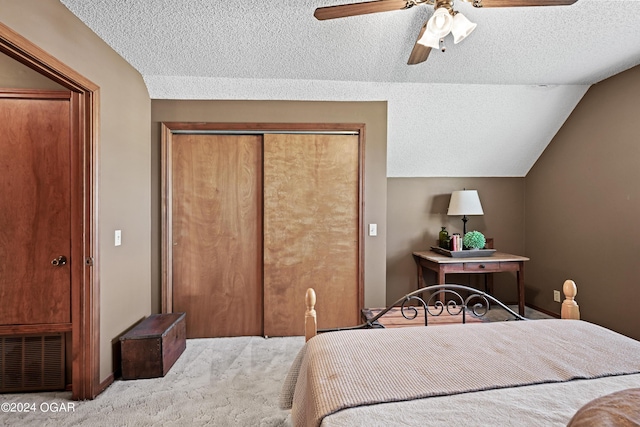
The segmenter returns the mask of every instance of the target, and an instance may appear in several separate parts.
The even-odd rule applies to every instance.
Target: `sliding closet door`
[[[314,286],[318,295],[319,324],[320,328],[355,325],[359,323],[359,240],[360,233],[359,140],[358,135],[319,135],[301,134],[273,135],[266,134],[264,140],[264,333],[268,336],[304,335],[304,296],[306,288]]]
[[[262,137],[254,135],[179,135],[172,136],[171,148],[171,163],[172,303],[172,312],[186,312],[187,334],[189,338],[253,335],[261,335],[263,330],[262,271]]]

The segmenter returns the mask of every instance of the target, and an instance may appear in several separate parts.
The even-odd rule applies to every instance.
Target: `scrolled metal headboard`
[[[444,284],[424,287],[405,295],[362,324],[351,327],[318,330],[318,333],[343,330],[385,328],[378,320],[393,309],[400,307],[400,313],[406,320],[414,320],[419,316],[421,310],[424,317],[424,325],[428,326],[429,318],[441,316],[445,312],[449,315],[461,315],[462,323],[466,323],[467,315],[482,319],[486,316],[492,304],[497,305],[508,313],[513,318],[510,320],[528,320],[511,309],[506,305],[491,295],[477,289],[462,285],[454,284]],[[429,295],[426,299],[422,297],[425,294]],[[463,293],[468,294],[463,297]]]

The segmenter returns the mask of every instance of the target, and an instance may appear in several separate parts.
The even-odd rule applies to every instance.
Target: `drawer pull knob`
[[[479,266],[480,269],[484,269],[485,267],[485,265],[481,264]]]

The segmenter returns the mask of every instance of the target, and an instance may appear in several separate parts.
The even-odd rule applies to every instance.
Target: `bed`
[[[486,293],[458,285],[436,285],[418,290],[397,301],[410,319],[422,313],[428,325],[428,316],[465,313],[474,317],[483,317],[490,307],[498,306],[507,312],[514,321],[443,325],[439,326],[386,329],[375,318],[356,327],[317,334],[314,290],[307,290],[305,322],[307,342],[297,356],[283,385],[280,401],[281,408],[291,409],[291,421],[294,426],[413,426],[459,424],[466,426],[507,425],[600,425],[640,425],[640,342],[579,319],[579,308],[575,301],[576,287],[572,281],[566,281],[563,288],[566,298],[562,305],[562,319],[528,321]],[[602,399],[615,399],[620,403],[613,412]]]

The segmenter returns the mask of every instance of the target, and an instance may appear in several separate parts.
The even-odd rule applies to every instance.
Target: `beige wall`
[[[640,68],[636,67],[591,87],[554,139],[526,177],[526,254],[532,258],[527,273],[528,302],[557,313],[561,305],[552,301],[552,289],[559,289],[565,279],[574,279],[578,286],[578,300],[583,318],[640,340],[640,312],[637,307],[640,295]]]
[[[387,236],[387,303],[391,303],[405,294],[416,289],[416,267],[411,255],[413,251],[428,250],[430,245],[435,245],[441,227],[445,226],[450,233],[462,232],[461,216],[446,216],[451,191],[464,189],[477,189],[483,208],[484,216],[470,216],[467,225],[467,231],[477,230],[494,239],[495,248],[503,252],[524,255],[524,178],[388,178],[387,219],[388,225]],[[516,281],[513,273],[495,273],[495,292],[499,299],[509,302],[517,302]],[[482,285],[481,275],[448,275],[447,283],[469,284],[475,286]],[[425,286],[436,283],[436,277],[434,273],[425,270]]]
[[[100,379],[104,380],[114,369],[112,357],[112,343],[121,333],[150,312],[150,145],[150,99],[141,76],[127,63],[72,14],[59,1],[25,0],[0,0],[0,20],[5,24],[100,87],[99,171],[98,186],[99,199],[100,271]],[[122,246],[114,248],[113,239],[115,229],[122,229]]]
[[[190,101],[152,100],[152,107],[152,242],[152,301],[155,312],[160,310],[160,169],[160,122],[167,121],[298,123],[365,123],[365,197],[364,218],[365,224],[378,223],[378,237],[365,236],[365,269],[364,273],[365,287],[365,306],[379,306],[385,302],[385,293],[386,209],[386,134],[387,110],[385,102],[307,102],[285,101]]]
[[[33,70],[9,57],[4,54],[0,53],[0,87],[4,88],[19,89],[65,90],[67,89],[53,81]]]

